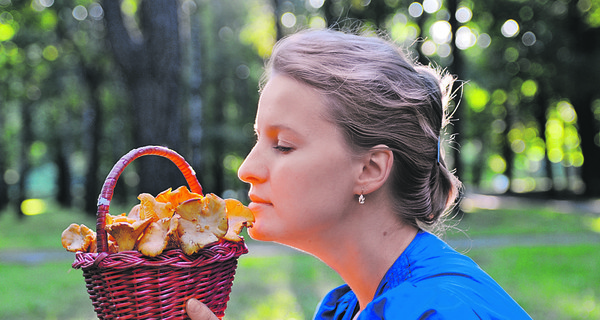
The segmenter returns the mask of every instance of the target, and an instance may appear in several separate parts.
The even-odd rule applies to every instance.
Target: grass
[[[480,209],[464,214],[461,219],[449,222],[450,226],[459,223],[454,231],[451,227],[447,232],[447,237],[451,239],[461,237],[464,232],[468,233],[469,237],[490,236],[507,235],[514,236],[525,235],[574,234],[582,232],[590,232],[595,228],[594,222],[597,217],[594,214],[582,212],[575,214],[567,214],[555,211],[546,208],[528,207],[520,209],[512,209],[492,210]]]
[[[600,319],[600,254],[600,242],[592,240],[556,246],[539,245],[531,246],[523,245],[471,249],[468,254],[497,281],[536,319]],[[265,319],[310,319],[319,300],[329,290],[342,283],[338,276],[318,260],[303,254],[277,253],[261,256],[249,254],[240,258],[226,318],[240,320]],[[72,257],[39,263],[23,263],[0,261],[0,319],[93,319],[94,315],[85,289],[81,271],[71,269]],[[525,235],[555,236],[577,234],[583,238],[598,239],[597,229],[598,217],[585,214],[564,214],[547,209],[534,207],[521,210],[476,210],[465,215],[456,227],[465,231],[471,239],[502,236],[517,237]],[[45,213],[19,221],[11,211],[0,212],[0,254],[9,252],[43,250],[63,250],[60,244],[60,233],[72,222],[94,226],[96,220],[75,210],[66,210],[50,205]],[[450,230],[445,238],[454,239],[466,237],[464,233]]]
[[[480,249],[474,250],[468,254],[476,261],[535,319],[600,319],[600,258],[598,254],[600,243],[562,246],[509,247],[491,250],[487,249]]]

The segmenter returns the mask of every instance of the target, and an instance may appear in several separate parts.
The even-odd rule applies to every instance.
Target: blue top
[[[532,319],[529,315],[486,273],[471,259],[459,253],[437,237],[421,230],[387,272],[379,285],[374,298],[358,316],[356,320],[375,319],[517,319]],[[323,320],[352,320],[359,308],[356,296],[347,285],[342,285],[326,295],[317,309],[314,319]]]

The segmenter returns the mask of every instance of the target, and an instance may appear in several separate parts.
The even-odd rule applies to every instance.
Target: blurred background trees
[[[245,185],[236,179],[236,170],[253,143],[253,122],[263,64],[277,38],[306,27],[359,28],[366,32],[383,29],[415,59],[447,69],[460,78],[454,112],[456,121],[447,130],[446,156],[470,191],[499,194],[508,193],[553,198],[600,197],[600,100],[597,76],[600,72],[600,0],[443,0],[239,0],[217,1],[200,0],[160,1],[136,0],[108,1],[78,0],[0,0],[0,206],[12,205],[31,215],[44,204],[37,199],[54,199],[65,206],[77,206],[95,214],[96,199],[104,178],[114,163],[132,148],[150,144],[165,145],[181,153],[193,166],[204,189],[227,197],[245,198]],[[139,159],[120,178],[114,199],[127,202],[141,192],[154,193],[185,183],[166,159]]]

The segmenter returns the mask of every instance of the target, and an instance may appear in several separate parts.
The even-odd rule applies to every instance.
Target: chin
[[[261,228],[255,223],[253,227],[249,228],[248,229],[248,233],[251,238],[255,240],[262,241],[273,241],[272,237],[269,237],[267,233],[266,235]]]

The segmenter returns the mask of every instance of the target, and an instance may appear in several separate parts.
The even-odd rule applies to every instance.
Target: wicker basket
[[[223,317],[229,298],[239,255],[249,252],[244,242],[221,241],[205,248],[191,256],[186,255],[179,249],[167,250],[157,257],[147,257],[136,251],[128,251],[117,253],[108,253],[107,235],[105,229],[105,217],[108,212],[116,182],[125,167],[135,159],[144,155],[157,155],[165,157],[175,163],[183,174],[192,192],[202,194],[202,189],[196,178],[193,170],[185,160],[177,153],[164,147],[148,146],[132,150],[120,159],[114,166],[105,181],[98,201],[97,222],[97,253],[77,253],[72,268],[82,269],[87,289],[95,311],[100,319],[189,319],[185,312],[185,304],[188,299],[195,298],[205,303],[219,318]]]

